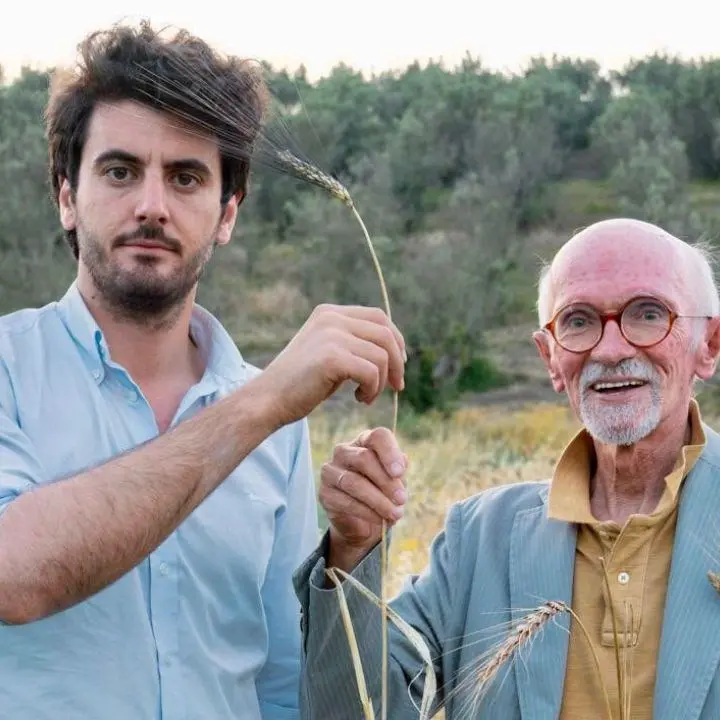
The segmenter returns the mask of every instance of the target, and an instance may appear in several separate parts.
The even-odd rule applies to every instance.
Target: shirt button
[[[159,571],[161,575],[166,576],[168,575],[169,571],[169,567],[167,563],[166,562],[162,562],[159,566]]]
[[[630,577],[629,573],[625,572],[620,572],[617,578],[618,582],[622,585],[626,585],[630,581]]]

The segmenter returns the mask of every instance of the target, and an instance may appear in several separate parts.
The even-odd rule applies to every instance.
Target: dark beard
[[[136,259],[136,267],[132,272],[122,271],[112,262],[107,251],[97,239],[87,232],[78,233],[80,256],[107,309],[118,319],[157,327],[172,323],[181,310],[185,301],[199,280],[205,267],[213,252],[214,243],[210,242],[187,259],[182,268],[169,278],[159,278],[153,270],[157,260],[151,256]],[[134,233],[120,236],[113,241],[113,249],[137,240],[156,240],[164,243],[172,251],[178,252],[182,249],[178,241],[166,237],[162,228],[144,226]]]

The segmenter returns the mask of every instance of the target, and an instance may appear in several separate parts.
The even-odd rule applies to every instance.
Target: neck
[[[107,305],[95,287],[82,283],[78,283],[79,290],[90,312],[101,329],[113,360],[124,368],[141,388],[187,380],[198,381],[203,371],[200,353],[190,338],[190,324],[194,300],[194,292],[180,305],[162,317],[138,319],[125,316]]]
[[[691,441],[691,428],[688,413],[673,421],[668,419],[649,436],[637,443],[629,446],[609,445],[594,441],[596,465],[591,484],[591,507],[594,517],[601,521],[611,520],[623,525],[631,514],[651,514],[657,506],[665,488],[665,479],[674,469],[683,446]]]

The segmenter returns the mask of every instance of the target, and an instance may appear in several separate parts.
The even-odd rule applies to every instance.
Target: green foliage
[[[463,367],[458,377],[457,386],[459,392],[473,392],[480,393],[504,386],[509,383],[509,378],[488,358],[480,355],[476,355]]]
[[[505,386],[510,380],[491,359],[482,353],[482,346],[457,323],[452,323],[446,333],[436,342],[423,344],[414,334],[408,337],[410,349],[405,378],[406,387],[401,396],[403,406],[411,408],[414,413],[421,414],[431,411],[445,413],[452,411],[454,404],[464,392],[484,392]]]
[[[617,74],[617,79],[622,85],[633,93],[639,90],[652,94],[669,114],[672,122],[672,133],[684,143],[692,177],[700,179],[718,179],[720,175],[720,148],[717,143],[717,123],[720,116],[720,58],[711,58],[691,62],[661,54],[655,54],[632,63],[622,72]]]
[[[463,391],[480,392],[508,381],[482,353],[487,331],[533,320],[538,260],[579,227],[620,213],[658,223],[684,237],[715,237],[720,229],[720,60],[689,62],[656,54],[628,65],[621,73],[604,74],[593,60],[557,57],[533,59],[523,73],[512,75],[491,71],[469,55],[454,69],[435,62],[368,77],[343,64],[313,83],[302,66],[293,72],[264,66],[274,98],[273,125],[296,151],[345,183],[373,238],[389,288],[393,318],[411,343],[404,413],[444,412]],[[265,358],[280,348],[318,302],[382,305],[379,285],[362,232],[348,209],[316,188],[256,164],[248,197],[241,207],[233,244],[217,250],[201,284],[199,299],[225,322],[242,348],[259,348]],[[26,70],[15,81],[0,86],[0,282],[3,289],[0,312],[47,301],[60,295],[74,274],[74,264],[64,244],[46,178],[47,157],[41,118],[49,87],[47,74]]]
[[[446,410],[450,397],[449,387],[435,376],[435,368],[437,361],[437,353],[429,348],[421,347],[410,356],[406,365],[405,389],[401,395],[402,404],[407,405],[417,413],[421,414],[433,409]]]
[[[410,357],[406,367],[406,387],[401,396],[402,406],[419,415],[432,411],[443,413],[451,412],[455,403],[464,392],[481,393],[506,386],[510,380],[489,358],[479,354],[472,354],[467,361],[461,363],[448,374],[450,359],[435,348],[421,347]]]

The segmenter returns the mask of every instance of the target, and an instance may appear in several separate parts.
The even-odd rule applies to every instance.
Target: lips
[[[132,247],[137,247],[145,249],[157,249],[170,251],[171,249],[166,245],[162,243],[147,241],[143,242],[138,242],[128,243],[127,246]]]
[[[613,381],[609,380],[601,380],[594,383],[590,386],[592,390],[599,392],[609,392],[626,390],[643,386],[647,384],[647,381],[638,379],[625,379],[623,380],[617,380]]]

